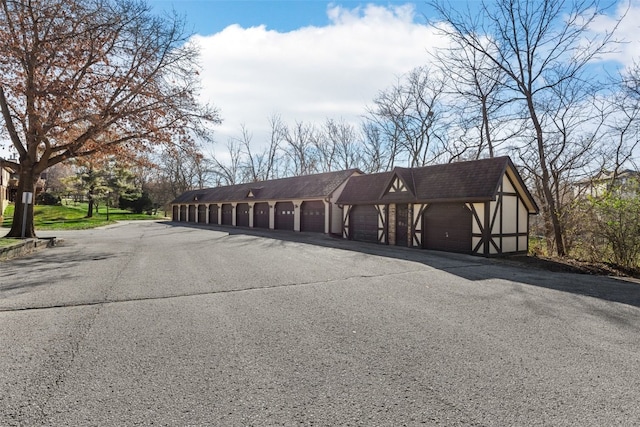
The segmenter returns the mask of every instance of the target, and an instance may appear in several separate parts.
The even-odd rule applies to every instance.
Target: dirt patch
[[[566,258],[557,258],[533,256],[511,256],[504,260],[535,268],[556,272],[565,272],[581,274],[597,275],[621,277],[627,277],[640,279],[640,269],[627,269],[607,263],[595,263]]]

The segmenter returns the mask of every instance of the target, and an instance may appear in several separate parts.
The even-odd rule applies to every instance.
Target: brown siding
[[[233,223],[233,206],[230,204],[223,204],[222,207],[222,224],[225,225],[232,225]]]
[[[323,233],[325,230],[325,207],[323,201],[304,201],[301,206],[301,231],[318,232]]]
[[[292,202],[280,202],[275,204],[275,228],[285,230],[294,230],[294,206]]]
[[[218,224],[218,205],[216,204],[212,204],[210,205],[209,206],[209,223],[212,224]]]
[[[374,205],[357,205],[351,209],[349,222],[350,230],[350,238],[354,240],[378,243],[378,211]]]
[[[249,203],[239,203],[236,207],[236,226],[249,227]]]
[[[472,213],[464,204],[456,203],[440,203],[430,205],[425,211],[423,215],[423,248],[428,249],[455,252],[461,252],[470,253],[472,249],[471,245],[472,229]]]
[[[206,223],[207,218],[206,217],[206,205],[198,205],[198,209],[197,207],[198,213],[198,222],[201,223]]]
[[[269,228],[269,203],[255,203],[253,211],[254,217],[254,221],[253,225],[257,228]]]

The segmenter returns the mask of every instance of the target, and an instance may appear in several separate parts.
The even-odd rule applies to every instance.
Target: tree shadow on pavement
[[[68,280],[72,278],[68,272],[71,267],[83,262],[92,261],[97,261],[117,256],[119,254],[90,252],[82,249],[72,251],[58,252],[54,249],[48,249],[45,256],[41,256],[42,253],[33,253],[23,257],[2,262],[0,272],[0,299],[3,292],[24,293],[41,286],[49,286],[54,285],[58,282]],[[26,270],[37,279],[28,279],[20,274]]]
[[[554,290],[640,307],[640,284],[637,280],[605,276],[553,271],[557,266],[526,262],[521,257],[487,258],[463,254],[459,254],[352,241],[339,237],[316,233],[261,229],[177,222],[168,221],[167,224],[179,227],[198,228],[223,232],[233,235],[245,235],[287,242],[293,242],[333,248],[421,263],[430,267],[450,273],[470,281],[478,281],[494,279],[501,279]]]

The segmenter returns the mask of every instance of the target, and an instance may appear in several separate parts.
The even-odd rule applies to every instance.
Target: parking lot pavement
[[[517,266],[497,260],[349,242],[325,236],[285,233],[262,234],[249,231],[177,226],[171,223],[133,223],[94,230],[58,233],[61,245],[0,266],[0,425],[8,425],[340,425],[640,425],[640,296],[639,285],[609,278],[551,272]]]

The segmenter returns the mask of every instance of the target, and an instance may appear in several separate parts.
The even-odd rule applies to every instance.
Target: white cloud
[[[617,62],[625,67],[632,65],[634,61],[640,61],[640,0],[630,0],[632,2],[620,1],[613,12],[608,15],[598,17],[590,28],[594,33],[604,34],[610,32],[619,24],[614,35],[614,39],[622,42],[614,47],[615,52],[605,55],[603,59],[611,60]]]
[[[332,5],[326,10],[331,24],[323,27],[307,27],[285,33],[269,30],[263,26],[248,28],[233,25],[214,35],[193,38],[201,47],[203,98],[221,109],[224,122],[216,131],[217,148],[221,150],[230,136],[238,136],[241,123],[254,133],[254,143],[259,144],[266,140],[269,130],[268,117],[279,112],[285,122],[308,121],[320,124],[327,118],[340,118],[357,123],[378,92],[394,84],[397,77],[429,61],[427,50],[443,44],[435,34],[434,30],[421,22],[412,5],[384,7],[369,5],[361,8],[349,9]]]

